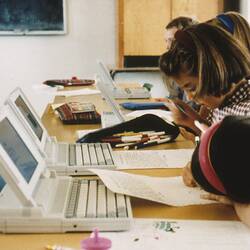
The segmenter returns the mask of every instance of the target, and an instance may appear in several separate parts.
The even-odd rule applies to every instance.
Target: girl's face
[[[164,35],[164,39],[166,43],[166,49],[169,50],[174,39],[174,35],[178,29],[175,27],[173,27],[169,29],[166,29]]]
[[[182,73],[177,76],[173,77],[174,81],[176,81],[180,88],[184,90],[187,95],[188,99],[195,101],[197,103],[213,109],[219,107],[222,102],[224,98],[224,96],[218,97],[211,96],[206,95],[201,97],[195,97],[196,90],[198,86],[199,81],[197,76],[192,76]]]

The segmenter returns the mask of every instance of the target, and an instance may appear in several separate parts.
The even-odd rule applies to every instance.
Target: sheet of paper
[[[119,193],[125,194],[131,196],[145,199],[157,202],[175,206],[180,206],[200,204],[205,204],[214,203],[214,201],[207,200],[199,198],[204,191],[197,187],[193,188],[185,186],[180,176],[176,177],[152,177],[141,175],[131,174],[119,171],[94,169],[90,170],[97,174],[109,189],[114,192]]]
[[[131,112],[125,115],[130,118],[135,118],[141,116],[145,114],[153,114],[158,116],[168,121],[173,122],[173,120],[171,112],[169,111],[158,109],[150,109],[146,110],[138,110]]]
[[[86,88],[82,89],[76,90],[61,91],[57,91],[55,94],[55,96],[71,96],[84,95],[99,94],[100,92],[99,90],[93,89]]]
[[[97,129],[93,129],[89,130],[78,130],[76,131],[77,137],[78,138],[80,138],[91,132],[97,131],[95,130]]]
[[[236,221],[232,221],[184,220],[150,219],[133,219],[131,230],[124,232],[104,233],[100,233],[100,236],[108,238],[112,241],[112,250],[150,250],[154,249],[161,250],[231,250],[246,250],[250,249],[250,230],[240,222]]]
[[[134,169],[157,168],[181,168],[185,166],[191,159],[192,154],[194,150],[192,149],[174,149],[172,150],[141,150],[127,151],[123,150],[119,151],[115,151],[113,152],[116,162],[118,169]]]
[[[56,92],[60,89],[61,89],[60,86],[52,87],[42,84],[34,84],[33,86],[32,84],[32,89],[36,91],[41,93],[45,93],[51,95],[55,95]]]

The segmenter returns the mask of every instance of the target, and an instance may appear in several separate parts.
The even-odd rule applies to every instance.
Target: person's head
[[[200,143],[196,148],[192,156],[191,167],[192,174],[196,182],[204,189],[209,192],[222,195],[225,195],[237,202],[246,203],[250,203],[250,165],[249,156],[250,134],[250,117],[236,116],[227,116],[220,122],[211,126],[201,137]]]
[[[200,104],[213,108],[218,107],[221,103],[226,94],[228,94],[236,84],[250,74],[250,58],[247,49],[236,39],[230,34],[219,27],[205,23],[201,23],[184,29],[180,31],[176,32],[174,41],[169,51],[165,52],[160,58],[159,62],[161,71],[168,77],[173,78],[177,83],[186,93],[189,98]]]
[[[248,21],[241,15],[237,12],[236,12],[231,11],[220,14],[214,18],[206,22],[215,25],[216,25],[220,27],[229,32],[237,39],[250,51],[250,27]]]
[[[169,49],[174,39],[174,35],[177,30],[181,30],[185,28],[198,23],[197,21],[189,17],[181,16],[170,21],[165,28],[164,37],[165,43],[166,41],[166,46],[167,50]]]

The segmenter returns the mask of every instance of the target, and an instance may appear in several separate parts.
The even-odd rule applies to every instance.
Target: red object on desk
[[[46,80],[46,81],[42,83],[52,87],[60,85],[61,86],[67,87],[68,86],[84,86],[93,85],[95,82],[95,80],[91,79],[79,79],[75,76],[70,79],[60,79]]]

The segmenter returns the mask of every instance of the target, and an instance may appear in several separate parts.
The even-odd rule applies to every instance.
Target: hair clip
[[[182,30],[177,30],[174,36],[176,40],[177,41],[181,44],[187,49],[192,50],[190,51],[195,51],[195,45],[191,37],[186,31]]]
[[[231,18],[228,16],[224,14],[221,14],[216,17],[224,26],[225,26],[226,30],[232,34],[234,33],[234,24]]]

